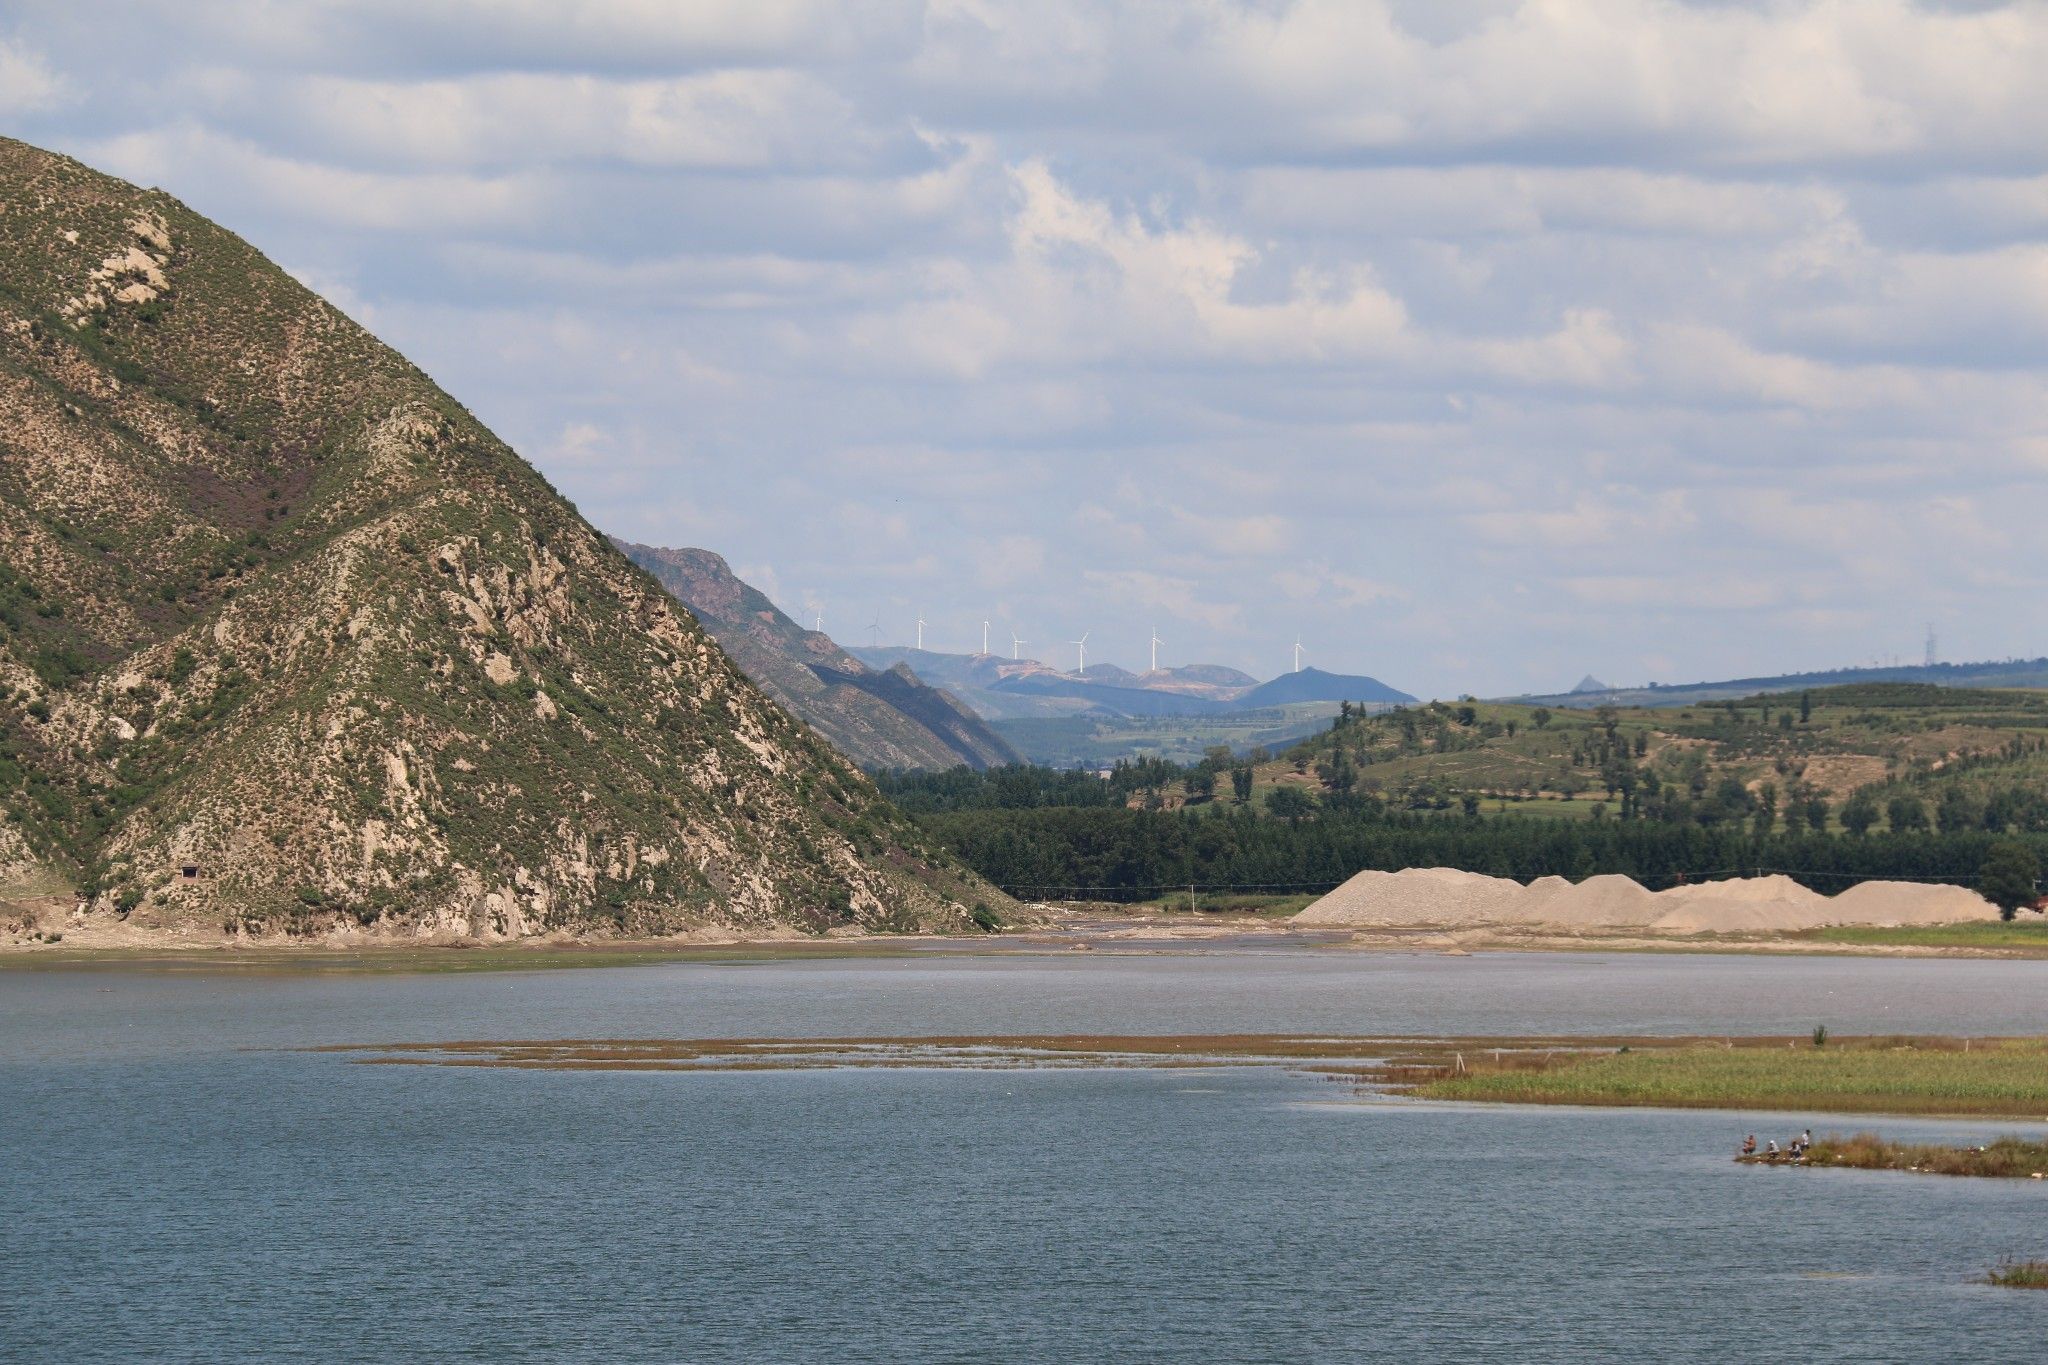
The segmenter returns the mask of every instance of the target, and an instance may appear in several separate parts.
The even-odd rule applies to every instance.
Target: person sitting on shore
[[[1757,1141],[1752,1133],[1746,1136],[1741,1147],[1741,1156],[1754,1156],[1757,1151]]]
[[[1768,1140],[1765,1154],[1768,1160],[1776,1160],[1780,1154],[1780,1149],[1775,1139]]]

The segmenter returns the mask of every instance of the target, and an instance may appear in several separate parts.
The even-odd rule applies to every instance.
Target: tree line
[[[1146,899],[1173,888],[1315,890],[1332,887],[1359,871],[1444,866],[1527,881],[1547,874],[1576,879],[1607,873],[1627,874],[1653,890],[1719,876],[1781,872],[1828,895],[1867,878],[1976,883],[1993,849],[2017,847],[2034,860],[2048,853],[2048,835],[2001,835],[1980,829],[1857,835],[1783,830],[1760,834],[1746,824],[1560,821],[1428,815],[1360,804],[1325,806],[1314,820],[1263,819],[1248,808],[1210,806],[1164,811],[1115,807],[958,810],[917,815],[918,823],[976,872],[1013,894],[1036,898]]]

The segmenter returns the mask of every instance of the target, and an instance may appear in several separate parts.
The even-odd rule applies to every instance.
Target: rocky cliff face
[[[682,602],[752,680],[864,768],[941,769],[965,764],[977,768],[1022,761],[980,717],[944,691],[925,684],[906,668],[875,671],[819,632],[803,629],[759,592],[738,578],[720,555],[701,549],[669,549],[618,541],[619,547]]]
[[[13,141],[0,140],[0,690],[0,898],[69,886],[91,915],[172,930],[258,932],[358,924],[513,936],[557,927],[655,933],[690,925],[911,928],[964,925],[988,889],[940,864],[851,764],[759,692],[671,598],[587,525],[541,477],[421,373],[240,241],[172,200]]]

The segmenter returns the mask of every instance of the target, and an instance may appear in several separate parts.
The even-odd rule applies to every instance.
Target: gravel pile
[[[1616,873],[1591,877],[1575,885],[1567,883],[1564,889],[1528,906],[1527,919],[1533,922],[1589,927],[1650,925],[1670,908],[1631,878]]]
[[[1837,922],[1828,898],[1780,874],[1761,878],[1720,880],[1670,888],[1655,897],[1665,912],[1652,921],[1652,927],[1671,932],[1734,932],[1799,930]]]
[[[1526,889],[1516,881],[1442,867],[1391,872],[1363,871],[1304,909],[1292,921],[1304,925],[1463,926],[1512,922],[1519,918],[1514,911]]]
[[[1867,881],[1839,893],[1831,902],[1840,918],[1834,922],[1881,925],[1902,925],[1958,922],[1996,918],[1998,908],[1974,891],[1960,886],[1886,881]]]
[[[1996,918],[1996,909],[1974,892],[1956,886],[1877,881],[1862,883],[1830,899],[1782,875],[1697,883],[1653,894],[1625,875],[1602,875],[1574,884],[1560,877],[1545,877],[1525,886],[1511,880],[1442,867],[1396,872],[1363,871],[1298,913],[1293,922],[1308,926],[1469,928],[1484,925],[1541,925],[1576,928],[1646,927],[1666,932],[1785,932],[1834,924],[1889,925],[1932,924]]]

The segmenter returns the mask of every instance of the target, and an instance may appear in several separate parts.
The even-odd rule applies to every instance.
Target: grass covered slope
[[[557,926],[651,932],[704,923],[963,927],[985,887],[940,869],[856,769],[754,689],[689,616],[600,536],[531,468],[416,369],[236,238],[175,202],[17,142],[0,140],[0,715],[0,898],[73,886],[95,914],[169,928],[314,929],[340,920],[514,935]]]

